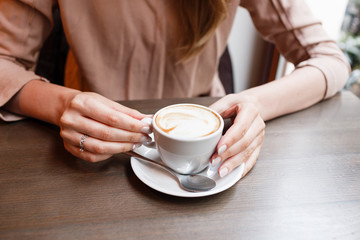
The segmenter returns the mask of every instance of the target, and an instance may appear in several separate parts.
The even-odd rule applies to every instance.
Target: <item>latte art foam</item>
[[[170,135],[179,137],[192,138],[196,138],[206,136],[211,134],[217,130],[220,126],[220,120],[217,115],[216,115],[210,111],[203,108],[190,105],[181,105],[163,109],[156,117],[155,122],[158,127],[164,132]]]

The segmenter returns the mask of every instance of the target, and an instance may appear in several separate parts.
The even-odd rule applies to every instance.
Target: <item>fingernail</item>
[[[212,160],[212,166],[214,167],[220,163],[221,159],[220,157],[216,157],[216,158]]]
[[[219,149],[218,151],[218,155],[220,155],[226,151],[227,147],[226,145],[222,145]]]
[[[147,118],[143,118],[141,121],[148,124],[149,125],[151,125],[152,121],[152,118],[145,117]]]
[[[144,143],[146,142],[150,142],[153,140],[148,136],[142,136],[140,140],[140,142]]]
[[[219,173],[219,174],[221,178],[225,176],[229,173],[229,171],[227,167],[225,167],[221,169]]]
[[[132,150],[133,150],[142,146],[142,144],[141,143],[137,143],[132,146]]]
[[[151,126],[146,126],[142,128],[141,131],[141,132],[146,134],[150,134],[152,131],[150,127]]]

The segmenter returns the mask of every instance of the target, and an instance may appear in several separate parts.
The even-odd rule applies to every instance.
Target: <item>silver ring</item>
[[[81,136],[80,145],[80,151],[83,152],[84,152],[84,145],[85,141],[88,136],[86,133],[85,135]]]

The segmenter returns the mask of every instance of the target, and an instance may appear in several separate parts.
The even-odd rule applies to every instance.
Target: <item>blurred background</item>
[[[346,84],[345,88],[353,91],[356,95],[360,97],[360,0],[349,0],[344,17],[341,29],[341,36],[339,39],[339,46],[342,50],[346,56],[352,68],[352,73]]]
[[[272,45],[261,39],[252,24],[251,19],[246,10],[239,8],[229,40],[229,50],[232,62],[233,76],[234,92],[238,92],[247,88],[261,84],[278,78],[288,73],[293,70],[293,65],[287,62],[276,50]],[[353,92],[360,98],[360,0],[337,0],[333,1],[323,0],[305,0],[316,17],[321,20],[325,29],[332,38],[337,41],[339,46],[347,57],[352,69],[352,73],[346,84],[345,88]],[[236,31],[240,28],[243,31]],[[247,38],[243,37],[246,34]]]

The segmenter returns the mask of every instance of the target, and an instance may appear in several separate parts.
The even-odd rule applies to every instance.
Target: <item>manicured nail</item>
[[[148,136],[142,136],[140,140],[140,142],[144,143],[149,142],[153,141],[151,140],[153,139]]]
[[[222,145],[219,149],[218,151],[218,155],[220,155],[226,151],[227,147],[226,145]]]
[[[216,158],[212,160],[212,166],[214,167],[220,163],[221,159],[220,157],[216,157]]]
[[[143,118],[141,121],[148,124],[149,125],[153,124],[152,123],[152,118],[145,117],[147,118]]]
[[[228,168],[226,167],[225,167],[221,169],[219,173],[220,177],[222,177],[226,176],[229,172]]]
[[[137,143],[132,146],[132,150],[133,150],[142,146],[142,144],[141,143]]]
[[[150,126],[146,126],[142,128],[141,131],[142,133],[149,134],[153,131],[152,130]]]

